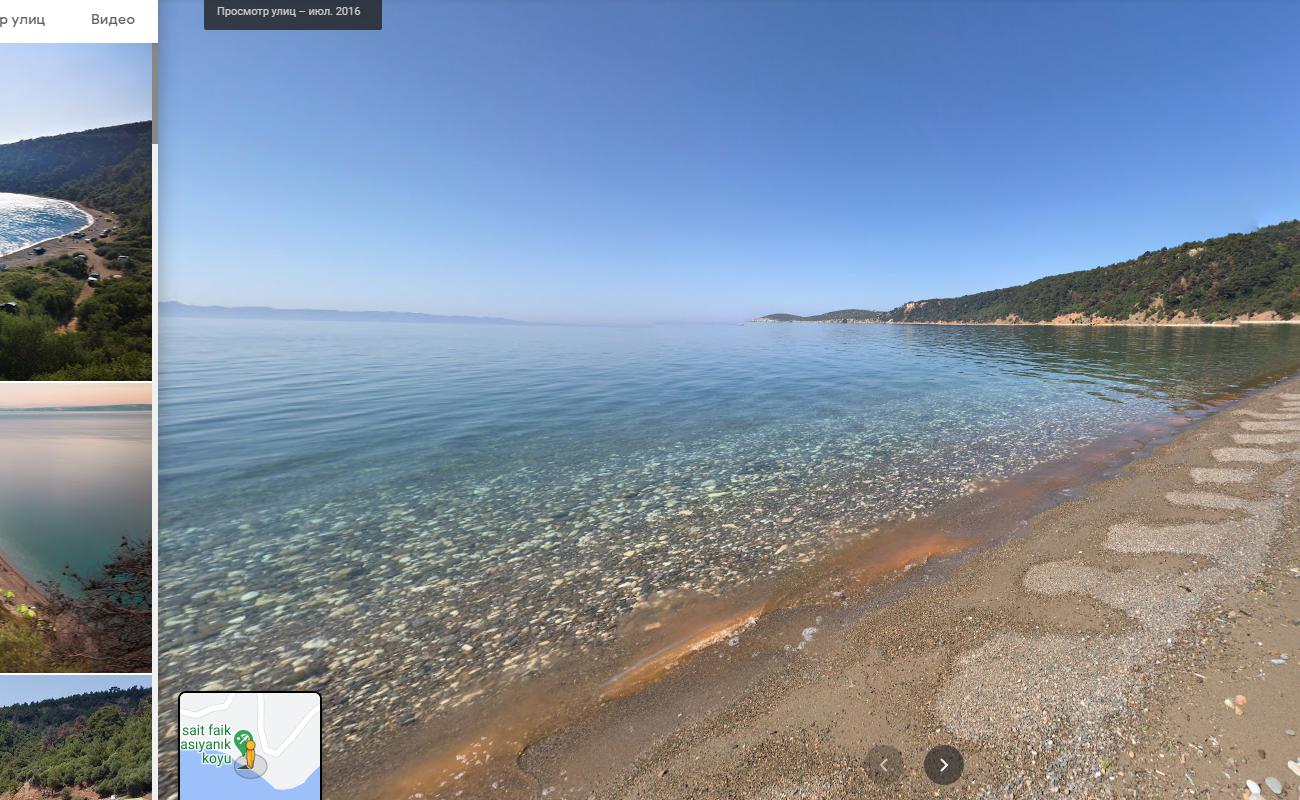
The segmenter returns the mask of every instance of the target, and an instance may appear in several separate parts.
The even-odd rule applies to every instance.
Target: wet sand
[[[1300,381],[1291,381],[1254,396],[1150,451],[1080,497],[1043,510],[1053,491],[1070,498],[1071,474],[1027,483],[1018,502],[973,503],[918,551],[899,546],[897,560],[880,562],[849,548],[836,566],[763,603],[761,619],[747,614],[679,638],[685,659],[630,680],[630,691],[607,691],[605,702],[583,701],[561,728],[543,725],[544,711],[522,702],[476,735],[467,727],[459,749],[431,751],[426,738],[414,735],[388,752],[408,765],[377,791],[381,797],[596,797],[601,798],[930,797],[938,790],[920,771],[925,751],[944,742],[964,752],[967,771],[944,797],[1222,795],[1274,776],[1293,792],[1298,778],[1286,765],[1300,750],[1285,730],[1300,727],[1300,699],[1284,690],[1300,638],[1296,542],[1283,536],[1298,519],[1291,497],[1300,469],[1288,453],[1300,444]],[[866,752],[883,742],[901,750],[904,775],[880,783],[866,770]],[[1124,459],[1123,447],[1096,452],[1095,472]],[[571,702],[577,681],[559,679],[550,700]],[[330,795],[365,783],[337,769]],[[859,556],[872,565],[858,581],[846,569]]]

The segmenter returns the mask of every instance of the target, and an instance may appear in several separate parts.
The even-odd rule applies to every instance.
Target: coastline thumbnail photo
[[[12,49],[0,56],[0,72],[22,75],[22,81],[6,81],[0,88],[0,106],[23,111],[0,118],[0,380],[150,380],[152,328],[152,53],[148,45],[61,45]],[[97,76],[93,103],[70,103],[67,97],[84,95],[86,74]]]
[[[152,575],[151,384],[144,383],[9,382],[0,386],[0,559],[0,672],[146,672],[151,669]]]

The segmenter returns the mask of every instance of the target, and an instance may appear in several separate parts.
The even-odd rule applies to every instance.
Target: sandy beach
[[[0,256],[0,263],[8,269],[34,266],[64,255],[71,255],[79,252],[86,254],[91,261],[102,266],[103,260],[94,254],[94,250],[98,243],[88,241],[93,236],[98,236],[103,229],[117,226],[117,219],[115,215],[75,203],[76,208],[92,217],[92,221],[81,231],[85,233],[85,238],[75,238],[70,234],[52,238],[9,254]],[[44,248],[47,252],[37,256],[31,251],[38,247]]]
[[[92,216],[92,222],[82,230],[85,238],[76,238],[70,234],[52,238],[40,243],[0,257],[0,265],[9,270],[37,266],[58,257],[80,253],[87,256],[87,266],[90,271],[99,273],[106,278],[120,275],[122,272],[94,251],[101,242],[113,240],[114,236],[100,237],[100,232],[107,228],[115,228],[119,223],[116,215],[74,203],[79,210]],[[93,288],[84,284],[77,300],[78,304],[93,293]],[[33,254],[36,247],[44,248],[46,252],[40,255]],[[90,242],[92,236],[98,237],[98,241]]]
[[[744,618],[693,648],[689,658],[629,691],[581,709],[567,725],[525,738],[528,727],[504,724],[466,739],[457,753],[432,752],[418,735],[388,752],[405,765],[379,793],[384,797],[713,798],[1008,797],[1247,797],[1247,780],[1293,795],[1300,784],[1300,693],[1294,692],[1300,648],[1300,542],[1290,535],[1298,516],[1293,497],[1300,470],[1292,451],[1300,444],[1300,380],[1291,379],[1229,406],[1079,492],[1066,480],[1041,482],[1025,494],[1057,493],[1051,504],[1027,495],[991,511],[974,503],[949,515],[923,548],[897,547],[901,570],[855,580],[851,552],[833,568],[811,576],[753,623]],[[921,764],[930,747],[956,746],[966,763],[960,781],[942,788],[926,778]],[[897,749],[902,768],[873,774],[867,755],[880,744]],[[340,764],[338,792],[365,784]],[[962,541],[967,527],[1001,529],[998,536]],[[905,533],[913,538],[927,527],[923,518]]]
[[[0,592],[7,591],[14,591],[14,604],[26,604],[30,606],[38,605],[45,600],[45,592],[0,554]]]

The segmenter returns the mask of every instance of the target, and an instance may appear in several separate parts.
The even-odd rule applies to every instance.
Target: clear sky
[[[152,113],[152,54],[149,45],[94,45],[5,44],[0,50],[0,102],[0,143],[151,119]]]
[[[1130,258],[1151,249],[1300,217],[1299,4],[1195,3],[595,3],[453,3],[387,0],[383,32],[204,32],[199,0],[163,0],[161,296],[194,303],[421,311],[559,321],[738,320],[773,311],[810,313],[845,307],[888,308],[910,299],[961,294]]]
[[[24,382],[8,381],[0,383],[0,408],[39,408],[44,407],[143,404],[152,403],[150,383],[74,382],[48,381]]]
[[[0,707],[39,700],[64,697],[87,692],[100,691],[115,687],[126,689],[139,686],[148,687],[152,684],[150,675],[92,675],[46,674],[42,675],[0,675]]]

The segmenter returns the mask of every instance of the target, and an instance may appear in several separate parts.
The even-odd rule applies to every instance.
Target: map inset
[[[227,800],[232,796],[247,800],[319,800],[321,796],[320,770],[321,752],[321,700],[314,692],[185,692],[179,697],[180,800]]]

